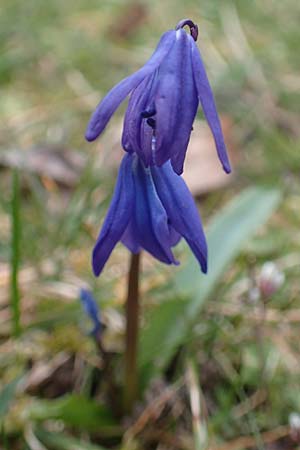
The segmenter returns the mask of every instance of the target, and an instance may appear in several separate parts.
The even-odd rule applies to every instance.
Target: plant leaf
[[[57,433],[49,432],[41,428],[35,430],[35,433],[38,439],[46,446],[54,450],[105,450],[104,447],[84,442],[76,438],[66,435],[62,433]]]
[[[5,416],[9,409],[9,407],[14,398],[17,387],[19,382],[21,378],[21,376],[20,376],[15,379],[6,385],[0,393],[0,420]]]
[[[277,189],[251,188],[243,192],[221,211],[214,220],[210,227],[208,234],[209,262],[209,270],[208,275],[202,275],[198,264],[192,254],[187,263],[174,278],[175,292],[176,298],[165,302],[155,309],[149,318],[147,327],[142,330],[139,351],[139,367],[141,371],[141,376],[144,382],[155,374],[164,369],[178,348],[188,336],[189,332],[203,305],[210,296],[229,263],[237,256],[242,247],[257,229],[266,222],[279,203],[281,195]]]
[[[67,425],[75,427],[79,429],[93,432],[94,431],[105,434],[112,434],[119,433],[118,427],[109,410],[102,405],[81,395],[65,395],[63,398],[51,400],[36,400],[28,409],[28,414],[31,420],[41,421],[51,419],[58,419],[64,421]]]

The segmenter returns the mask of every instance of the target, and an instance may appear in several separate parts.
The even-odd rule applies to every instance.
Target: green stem
[[[12,176],[12,190],[11,213],[11,303],[12,319],[13,335],[18,336],[21,330],[20,321],[20,297],[18,281],[18,276],[20,253],[20,237],[21,233],[20,224],[20,193],[19,174],[17,169],[15,169]]]
[[[125,375],[124,398],[124,409],[126,413],[130,413],[137,397],[138,386],[137,365],[137,360],[139,312],[139,278],[140,258],[140,254],[131,254],[130,267],[128,281],[128,289],[126,305],[125,307],[126,321],[125,352]]]

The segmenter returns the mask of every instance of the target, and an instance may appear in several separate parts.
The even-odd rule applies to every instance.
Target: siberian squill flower
[[[220,122],[212,92],[201,56],[196,43],[198,35],[198,27],[190,20],[183,20],[178,23],[175,30],[170,30],[163,34],[153,55],[143,67],[133,74],[119,82],[103,99],[97,107],[90,120],[86,133],[86,139],[93,142],[103,131],[114,112],[125,98],[130,94],[130,97],[124,121],[122,140],[122,145],[125,151],[139,155],[146,167],[155,165],[159,167],[169,160],[176,174],[182,174],[185,156],[198,107],[200,103],[214,138],[218,155],[224,169],[228,174],[231,170]],[[190,29],[191,35],[183,29],[187,25]]]
[[[178,264],[172,252],[172,247],[178,243],[181,237],[185,239],[199,262],[203,272],[207,272],[207,246],[200,218],[193,198],[183,179],[173,171],[169,161],[160,167],[153,166],[147,167],[141,158],[136,154],[130,153],[124,156],[120,167],[117,181],[110,207],[93,251],[93,269],[96,276],[100,274],[114,247],[120,241],[133,253],[138,253],[142,248],[162,262],[168,264]]]

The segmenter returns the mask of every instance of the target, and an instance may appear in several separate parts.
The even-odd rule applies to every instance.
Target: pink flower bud
[[[266,262],[262,267],[260,273],[258,277],[258,287],[263,298],[267,298],[273,295],[282,285],[284,283],[285,277],[284,273],[280,271],[277,265],[273,262]]]

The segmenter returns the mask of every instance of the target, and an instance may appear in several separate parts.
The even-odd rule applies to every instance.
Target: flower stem
[[[140,254],[131,254],[130,267],[128,281],[128,288],[126,306],[125,304],[126,324],[125,349],[125,375],[124,398],[124,407],[125,413],[130,413],[131,411],[137,396],[138,385],[137,366],[138,331],[139,315],[139,278],[140,258]]]

